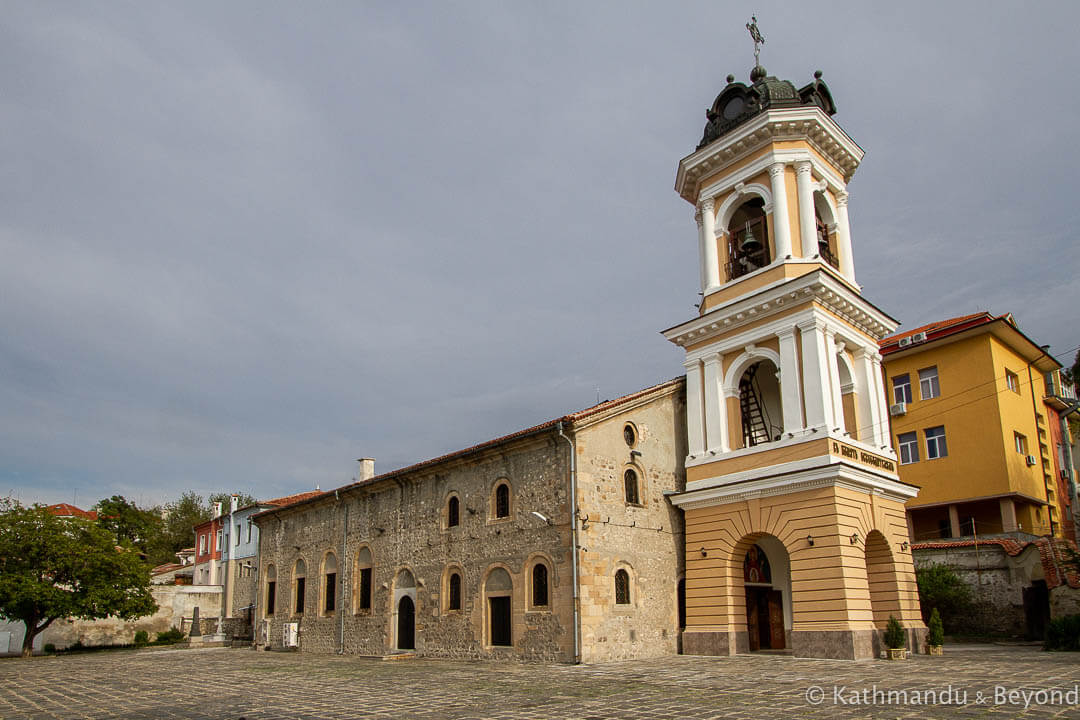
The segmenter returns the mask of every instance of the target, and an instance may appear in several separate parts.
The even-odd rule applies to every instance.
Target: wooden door
[[[756,588],[746,588],[746,607],[749,650],[755,651],[760,649],[760,632],[758,604],[758,592]]]
[[[490,620],[490,641],[492,646],[512,646],[511,617],[511,598],[507,596],[489,598]]]
[[[768,615],[768,620],[770,631],[770,649],[785,649],[785,641],[784,615],[782,601],[782,592],[775,590],[769,590],[767,593]]]

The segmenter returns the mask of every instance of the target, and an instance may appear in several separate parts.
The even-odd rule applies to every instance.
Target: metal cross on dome
[[[752,15],[752,23],[745,24],[750,34],[754,44],[755,67],[759,65],[759,45],[764,44],[765,40],[758,27],[756,17]]]

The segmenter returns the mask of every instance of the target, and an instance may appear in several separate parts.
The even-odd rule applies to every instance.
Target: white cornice
[[[843,177],[829,183],[842,189],[860,163],[864,152],[839,126],[830,116],[814,105],[795,108],[774,108],[764,112],[680,161],[675,184],[676,191],[689,202],[695,203],[700,179],[756,151],[769,142],[776,140],[804,139],[820,153],[842,171]],[[783,153],[774,153],[762,167],[762,171],[774,162],[794,162],[813,159],[807,152],[789,158]],[[815,169],[825,178],[836,173],[830,168],[827,174],[819,163],[815,163]],[[739,174],[746,178],[745,171]]]
[[[794,279],[779,281],[756,291],[748,296],[741,296],[710,310],[701,316],[663,331],[664,338],[680,346],[695,344],[754,322],[785,313],[780,322],[787,326],[810,318],[802,312],[796,317],[786,312],[789,307],[813,300],[875,341],[892,332],[898,325],[897,321],[876,308],[845,284],[820,268]],[[835,331],[847,339],[850,334],[839,328]],[[763,329],[759,329],[762,334],[771,334]],[[865,343],[853,342],[856,347]]]
[[[786,474],[777,474],[773,471],[784,466],[756,470],[757,479],[733,483],[716,484],[669,497],[673,505],[680,507],[684,510],[726,504],[750,499],[782,495],[829,486],[842,487],[869,494],[874,494],[902,503],[918,494],[917,488],[856,467],[849,466],[840,462],[834,463]]]

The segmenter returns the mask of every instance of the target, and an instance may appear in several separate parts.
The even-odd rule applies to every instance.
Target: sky
[[[865,297],[910,327],[979,310],[1014,314],[1022,330],[1067,362],[1080,344],[1076,307],[1079,146],[1077,142],[1080,3],[993,3],[561,2],[27,2],[6,2],[0,26],[0,492],[25,502],[72,502],[83,507],[118,493],[147,506],[194,492],[242,491],[263,499],[351,482],[359,456],[375,456],[378,473],[434,457],[681,375],[682,352],[658,332],[696,315],[699,270],[693,209],[672,190],[677,163],[701,140],[705,112],[731,73],[746,82],[754,57],[745,24],[755,12],[765,39],[760,60],[770,73],[802,87],[821,69],[837,104],[836,120],[867,152],[848,189],[856,272]]]

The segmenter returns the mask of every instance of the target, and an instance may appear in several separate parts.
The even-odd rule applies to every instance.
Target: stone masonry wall
[[[585,662],[668,655],[678,652],[677,586],[683,566],[684,536],[682,512],[670,505],[664,493],[685,489],[683,461],[687,453],[684,394],[681,385],[675,391],[636,407],[625,408],[577,432],[579,513],[588,519],[580,535],[581,557],[582,653]],[[630,575],[630,604],[616,604],[614,575],[622,568]],[[639,504],[626,502],[625,471],[632,468],[639,479]],[[631,447],[624,437],[624,427],[630,422],[637,439]]]
[[[276,613],[267,619],[265,597],[258,598],[259,618],[268,622],[259,637],[268,637],[272,647],[281,647],[283,622],[299,622],[301,650],[382,655],[396,650],[397,606],[394,599],[402,569],[415,576],[415,650],[419,655],[472,658],[508,657],[549,661],[572,661],[573,646],[568,447],[551,432],[500,446],[469,458],[451,461],[358,488],[259,518],[261,578],[274,565],[277,579]],[[504,567],[512,579],[512,647],[491,647],[488,635],[489,622],[484,582],[493,567]],[[549,564],[550,605],[545,609],[526,609],[531,567],[538,559]],[[371,610],[358,609],[356,557],[365,546],[373,557],[373,594]],[[323,566],[329,552],[337,556],[338,608],[325,614]],[[462,573],[462,610],[448,611],[445,585],[451,566]],[[511,485],[510,518],[495,519],[493,496],[495,484],[505,478]],[[294,570],[300,557],[306,564],[306,599],[302,616],[293,610]],[[460,526],[446,528],[445,509],[449,494],[457,493],[460,503]],[[552,526],[531,514],[534,510],[551,519]]]

